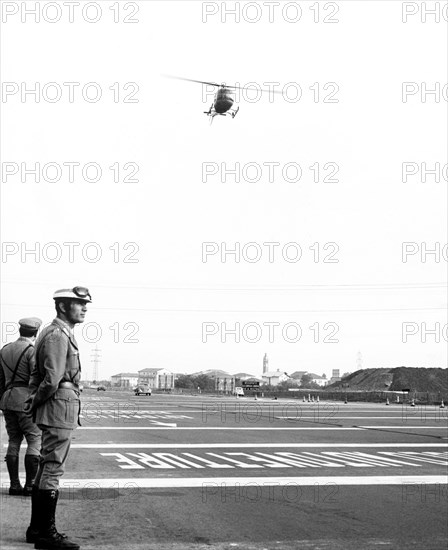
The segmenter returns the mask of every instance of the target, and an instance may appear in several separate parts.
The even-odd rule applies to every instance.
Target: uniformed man
[[[32,501],[31,522],[26,534],[28,542],[35,542],[35,548],[52,550],[59,549],[77,550],[80,546],[56,531],[55,515],[59,492],[59,481],[64,472],[66,460],[69,452],[72,433],[79,423],[80,401],[79,385],[81,370],[78,347],[73,331],[76,324],[83,322],[91,298],[88,288],[78,286],[71,289],[57,290],[53,295],[57,316],[50,325],[43,330],[36,343],[36,365],[31,377],[30,386],[31,394],[28,401],[28,409],[35,417],[36,422],[42,431],[41,461],[33,488]]]
[[[34,353],[34,344],[38,330],[42,323],[40,319],[33,317],[19,320],[19,338],[15,341],[4,346],[0,352],[0,408],[3,412],[9,441],[5,459],[10,479],[9,494],[30,496],[37,471],[39,462],[41,437],[40,429],[24,411],[24,404],[29,394],[28,388],[31,372],[35,364]],[[19,478],[19,456],[20,446],[25,436],[27,443],[27,448],[24,461],[26,475],[25,488],[21,486]]]

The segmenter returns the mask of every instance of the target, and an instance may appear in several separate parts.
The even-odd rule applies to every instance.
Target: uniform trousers
[[[19,411],[4,410],[5,425],[9,441],[6,455],[18,457],[19,455],[20,447],[24,437],[27,442],[27,446],[26,455],[39,456],[41,443],[41,432],[37,425],[34,423],[31,417],[23,412]]]
[[[37,473],[34,485],[39,489],[44,490],[57,490],[59,487],[59,479],[64,474],[66,461],[69,453],[73,429],[57,428],[39,424],[42,431],[42,437],[41,456],[38,473]]]

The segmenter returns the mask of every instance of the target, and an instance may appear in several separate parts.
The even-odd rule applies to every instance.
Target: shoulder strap
[[[12,385],[16,376],[18,368],[23,356],[30,347],[34,347],[30,343],[22,352],[19,357],[13,371],[12,377],[8,384],[6,386],[5,390],[9,389]]]
[[[14,369],[11,368],[8,364],[3,356],[3,350],[4,350],[14,342],[10,342],[4,346],[3,347],[0,351],[0,363],[2,362],[5,368],[7,368],[10,372],[14,373]]]

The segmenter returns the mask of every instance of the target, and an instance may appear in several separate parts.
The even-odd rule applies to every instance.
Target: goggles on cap
[[[86,298],[88,297],[91,301],[92,299],[92,298],[88,289],[88,288],[80,286],[77,286],[72,289],[72,290],[78,297],[82,298]]]
[[[77,286],[72,289],[61,289],[56,291],[53,295],[53,299],[57,300],[58,299],[62,299],[66,298],[73,299],[78,299],[83,300],[87,302],[91,302],[92,300],[89,290],[85,287],[81,286]]]

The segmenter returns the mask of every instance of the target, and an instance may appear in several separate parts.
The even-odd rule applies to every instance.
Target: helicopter
[[[242,90],[249,88],[249,86],[231,86],[224,83],[219,84],[215,82],[202,81],[186,78],[168,75],[164,75],[165,77],[180,80],[203,84],[213,86],[217,88],[213,101],[208,111],[204,111],[205,114],[210,117],[210,124],[212,124],[214,116],[225,116],[230,115],[234,119],[239,110],[239,105],[236,109],[233,107],[234,101],[232,96],[235,92],[233,90],[241,89]],[[261,89],[262,92],[283,93],[275,90],[269,90]]]

